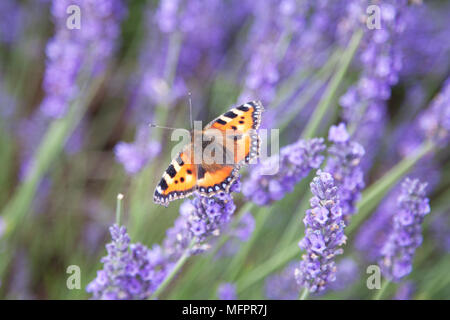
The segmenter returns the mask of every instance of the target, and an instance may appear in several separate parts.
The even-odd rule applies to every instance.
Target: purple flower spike
[[[84,0],[70,1],[64,0],[52,1],[51,11],[56,32],[52,39],[47,43],[46,52],[47,61],[43,84],[45,95],[41,105],[42,112],[50,118],[60,118],[66,114],[70,102],[80,91],[77,79],[83,67],[87,64],[93,65],[93,76],[104,70],[116,47],[115,43],[120,34],[120,22],[126,13],[122,1],[116,0],[103,0],[96,2]],[[82,13],[81,29],[71,30],[66,26],[67,20],[67,8],[71,5],[78,5]]]
[[[243,194],[257,205],[270,205],[273,201],[281,200],[287,193],[292,192],[296,184],[309,174],[312,169],[317,169],[323,161],[324,157],[321,153],[326,149],[322,138],[315,138],[308,140],[300,140],[295,143],[282,148],[279,155],[273,156],[263,161],[259,164],[251,171],[250,176],[243,185]]]
[[[364,148],[359,144],[351,140],[344,123],[342,123],[337,126],[332,126],[329,131],[329,140],[335,143],[328,149],[329,157],[325,170],[333,175],[336,185],[339,189],[339,197],[343,215],[346,222],[348,222],[349,217],[356,212],[355,204],[361,198],[361,192],[364,187],[363,171],[361,168],[361,160],[365,153]]]
[[[367,23],[364,18],[369,3],[365,0],[347,1],[347,15],[345,20],[341,21],[339,29],[343,39],[347,39],[348,35],[361,28],[365,31],[359,51],[359,59],[362,69],[360,77],[357,83],[349,88],[345,94],[339,99],[342,107],[342,117],[347,124],[357,128],[354,132],[352,139],[366,148],[368,153],[363,159],[362,167],[366,172],[371,166],[380,144],[387,121],[387,101],[391,95],[391,87],[397,84],[402,66],[403,52],[397,40],[403,33],[405,21],[403,13],[407,11],[407,0],[388,0],[380,2],[381,18],[382,29],[371,30],[360,25]]]
[[[190,210],[187,214],[188,218],[187,224],[192,236],[196,237],[201,241],[205,240],[210,235],[217,235],[220,233],[221,227],[225,225],[230,221],[231,217],[235,210],[235,206],[231,196],[227,195],[226,199],[209,198],[200,196],[196,196],[193,200],[187,200],[191,202]]]
[[[231,231],[231,235],[237,237],[240,241],[244,242],[248,241],[252,234],[255,227],[255,220],[253,216],[250,212],[248,212],[243,215],[235,229]]]
[[[125,228],[115,225],[110,228],[112,242],[106,246],[108,255],[100,260],[104,265],[103,269],[97,272],[97,276],[87,287],[87,292],[93,293],[93,299],[144,299],[150,297],[170,272],[176,262],[184,254],[195,236],[196,242],[189,254],[196,254],[204,252],[210,245],[204,242],[211,235],[218,236],[222,229],[226,226],[235,210],[235,206],[231,195],[225,193],[209,198],[197,195],[194,199],[185,201],[180,208],[180,216],[176,219],[173,227],[167,230],[165,239],[162,246],[156,245],[151,249],[139,244],[130,244],[130,239]],[[239,191],[240,183],[238,179],[230,188],[231,192]]]
[[[334,259],[335,256],[343,253],[342,245],[346,243],[346,237],[344,234],[345,223],[343,219],[342,210],[339,199],[338,189],[331,174],[319,170],[310,185],[311,190],[314,196],[310,199],[311,209],[307,210],[304,220],[305,228],[305,236],[299,243],[300,248],[306,251],[299,266],[295,271],[295,276],[299,285],[306,288],[311,292],[320,292],[326,289],[327,285],[331,282],[335,280],[337,268]]]
[[[217,295],[220,300],[237,300],[236,287],[234,284],[230,283],[221,283],[223,284],[219,285],[217,292]]]
[[[411,300],[416,290],[416,288],[413,282],[409,281],[403,283],[398,289],[394,297],[395,300]]]
[[[358,280],[359,276],[359,272],[357,263],[353,259],[349,258],[344,258],[338,262],[337,266],[336,281],[330,284],[330,289],[334,291],[339,291],[348,289],[353,284]]]
[[[26,15],[23,5],[13,0],[5,0],[0,2],[0,44],[4,45],[5,44],[9,45],[15,43],[19,39],[22,34],[24,27]]]
[[[125,171],[129,174],[136,174],[147,165],[149,161],[159,154],[161,147],[160,143],[149,139],[150,133],[147,126],[144,126],[137,130],[136,139],[133,143],[119,142],[114,149],[115,155],[118,161],[123,164]]]
[[[112,242],[106,245],[108,255],[102,258],[101,261],[104,265],[103,269],[97,272],[97,276],[86,288],[87,292],[92,293],[94,299],[106,299],[110,300],[125,299],[146,299],[153,293],[164,279],[168,271],[170,265],[166,263],[166,260],[160,247],[155,245],[151,250],[141,244],[130,244],[130,239],[124,226],[113,225],[110,230]]]
[[[445,147],[450,141],[450,78],[448,78],[445,83],[440,93],[434,99],[430,107],[420,116],[419,125],[426,136],[434,140],[439,147]]]
[[[429,200],[426,196],[425,190],[427,186],[427,183],[422,183],[417,179],[412,180],[407,177],[402,183],[401,192],[398,198],[398,210],[393,217],[393,228],[388,238],[381,251],[382,257],[379,262],[383,273],[389,280],[397,282],[410,273],[412,269],[412,264],[415,251],[422,243],[421,224],[424,218],[430,211]]]
[[[167,231],[167,236],[164,245],[166,251],[171,252],[176,255],[182,253],[194,237],[197,240],[191,253],[196,254],[202,253],[211,246],[205,241],[211,236],[219,236],[227,225],[236,209],[231,193],[221,193],[217,195],[209,198],[196,194],[192,200],[188,199],[181,204],[180,209],[180,215],[175,222],[175,226]],[[237,192],[240,188],[240,182],[238,178],[230,188],[230,192]]]

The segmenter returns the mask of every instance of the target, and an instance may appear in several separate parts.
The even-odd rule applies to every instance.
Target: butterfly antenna
[[[188,93],[189,97],[189,101],[190,117],[190,122],[191,130],[193,130],[193,120],[192,109],[192,105],[191,92]]]

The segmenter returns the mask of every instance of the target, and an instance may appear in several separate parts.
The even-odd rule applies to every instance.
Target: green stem
[[[306,288],[304,288],[301,293],[299,297],[299,300],[306,300],[308,298],[309,294],[309,290]]]
[[[390,281],[389,280],[385,280],[382,285],[380,289],[378,290],[374,296],[373,300],[381,300],[383,295],[388,287],[390,283]]]
[[[182,44],[183,37],[181,33],[176,32],[172,34],[170,40],[168,58],[166,63],[165,72],[164,76],[170,89],[172,87],[175,76],[178,64],[179,56]]]
[[[300,258],[300,250],[297,243],[292,243],[282,251],[280,251],[254,269],[250,274],[237,281],[237,290],[239,294],[254,284],[263,279],[268,275],[275,271],[282,266],[293,259],[297,256]]]
[[[279,242],[275,248],[275,252],[278,252],[290,244],[296,239],[297,235],[300,235],[303,230],[303,226],[302,219],[309,205],[309,202],[306,195],[300,201],[297,210],[291,218]],[[305,181],[312,181],[309,179],[305,179]],[[304,188],[300,190],[306,190]]]
[[[277,61],[282,61],[290,44],[292,39],[292,32],[288,31],[284,31],[280,36],[278,43],[276,45],[276,57]]]
[[[279,109],[283,104],[288,102],[298,91],[308,83],[322,83],[329,78],[330,73],[335,67],[340,55],[340,50],[334,50],[334,52],[323,66],[319,70],[313,69],[305,69],[303,66],[292,75],[283,81],[279,86],[276,97],[272,104],[272,109],[275,110]],[[301,93],[299,97],[294,101],[293,105],[294,105],[293,109],[302,109],[304,106],[296,106],[304,100],[299,98],[305,94]],[[309,84],[305,90],[311,91]]]
[[[317,133],[320,124],[330,106],[333,99],[341,82],[358,47],[363,35],[363,30],[357,30],[353,35],[348,46],[344,52],[340,62],[337,70],[326,89],[326,90],[306,127],[305,128],[302,134],[302,138],[306,139],[314,137]]]
[[[67,115],[63,119],[54,120],[51,124],[41,142],[35,154],[31,169],[27,177],[17,189],[1,213],[4,219],[6,226],[2,239],[9,238],[13,235],[16,228],[30,211],[29,209],[32,202],[40,181],[47,172],[51,164],[58,156],[62,150],[67,139],[79,123],[87,107],[92,100],[98,90],[106,75],[106,74],[91,81],[87,81],[81,90],[80,98],[71,102]],[[0,262],[0,279],[2,279],[8,267],[12,254],[9,249],[3,253]],[[80,80],[86,78],[81,75]],[[84,71],[80,74],[84,75]]]
[[[120,225],[121,216],[122,206],[123,194],[119,193],[117,196],[116,211],[116,223],[119,227]]]
[[[96,92],[103,80],[99,78],[92,84],[88,92],[82,95],[84,98],[78,99],[73,102],[70,107],[68,113],[64,118],[53,121],[46,133],[34,157],[33,165],[27,178],[18,188],[11,199],[3,210],[2,214],[7,225],[5,235],[9,236],[27,213],[39,183],[53,161],[59,154],[62,149],[67,138],[72,132],[80,121],[84,111]]]
[[[301,112],[306,105],[310,102],[322,86],[323,82],[319,80],[311,83],[295,100],[292,105],[294,106],[280,119],[278,127],[280,131],[284,131],[286,128],[299,112]]]
[[[150,299],[155,299],[159,297],[159,296],[165,289],[170,283],[174,277],[182,267],[185,263],[190,255],[190,252],[195,243],[196,239],[194,237],[188,247],[183,254],[178,260],[176,264],[171,271],[157,289],[150,297]]]
[[[450,278],[448,275],[448,271],[450,268],[450,255],[445,256],[438,261],[433,263],[433,267],[429,269],[428,274],[424,276],[419,287],[417,291],[418,292],[417,299],[428,299],[433,298],[433,295],[444,289],[449,286],[450,282]]]
[[[227,280],[234,281],[238,275],[247,257],[263,227],[269,216],[270,208],[266,207],[263,207],[255,213],[255,228],[249,241],[244,244],[240,249],[238,254],[234,256],[231,262],[228,267],[228,272]]]

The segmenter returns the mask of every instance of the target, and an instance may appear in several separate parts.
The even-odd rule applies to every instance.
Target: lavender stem
[[[152,300],[156,299],[165,289],[172,280],[177,273],[182,267],[185,263],[190,255],[190,252],[194,245],[196,241],[196,238],[193,238],[181,257],[180,257],[175,265],[172,269],[171,271],[157,289],[150,297],[149,299]]]
[[[390,283],[390,281],[386,279],[383,283],[380,289],[379,288],[374,296],[373,300],[381,300],[383,295]]]
[[[306,139],[311,138],[315,136],[319,127],[320,123],[324,116],[343,78],[358,47],[363,35],[362,29],[354,33],[351,39],[347,48],[344,52],[341,61],[337,70],[326,89],[326,90],[314,112],[310,120],[305,128],[302,133],[302,137]]]
[[[308,298],[309,294],[309,290],[305,288],[301,291],[300,297],[299,295],[299,300],[306,300]]]

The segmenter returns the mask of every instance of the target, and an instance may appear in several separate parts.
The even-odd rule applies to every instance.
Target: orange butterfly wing
[[[222,165],[219,170],[210,171],[206,171],[202,174],[198,172],[198,190],[202,195],[211,196],[222,191],[228,192],[230,187],[237,178],[240,166],[244,163],[248,163],[259,155],[260,140],[256,130],[260,127],[261,115],[264,110],[262,104],[258,101],[253,101],[232,109],[217,118],[207,125],[204,130],[215,129],[220,130],[226,136],[225,141],[225,146],[229,151],[233,152],[234,162],[233,164]],[[200,166],[198,171],[202,170]]]
[[[238,173],[238,169],[232,166],[224,165],[219,169],[212,172],[204,170],[200,164],[198,167],[198,181],[197,183],[198,189],[197,189],[200,194],[206,196],[211,196],[220,192],[229,192],[229,189],[233,183],[237,179]]]
[[[253,159],[257,158],[259,154],[260,140],[256,131],[259,127],[261,122],[261,116],[264,109],[260,101],[252,101],[232,109],[220,116],[205,127],[205,130],[212,128],[227,132],[236,133],[237,138],[227,136],[226,143],[226,147],[233,150],[235,164],[249,163]]]
[[[241,164],[248,163],[253,159],[257,158],[259,154],[260,140],[256,130],[260,127],[261,115],[264,109],[260,101],[252,101],[232,109],[215,119],[206,126],[203,130],[214,129],[220,130],[226,136],[225,143],[226,149],[234,152],[234,164],[216,164],[214,170],[208,170],[201,164],[193,164],[191,150],[193,145],[189,145],[172,161],[155,190],[154,197],[154,202],[162,205],[167,206],[169,202],[177,199],[184,198],[196,191],[205,196],[211,196],[223,191],[229,192],[229,189],[238,176],[238,172]],[[232,136],[227,136],[230,131]]]
[[[187,197],[196,189],[197,177],[196,173],[197,169],[191,160],[188,152],[181,152],[178,156],[174,158],[162,177],[154,192],[154,202],[162,205],[167,206],[170,201]],[[190,148],[189,144],[186,148]]]

